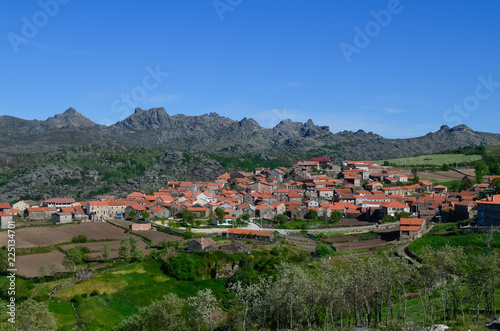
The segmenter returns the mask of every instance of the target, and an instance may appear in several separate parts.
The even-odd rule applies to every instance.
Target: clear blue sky
[[[499,133],[500,87],[500,1],[438,1],[425,0],[377,1],[338,0],[299,1],[285,0],[232,0],[94,1],[60,0],[59,8],[54,8],[52,0],[40,0],[47,5],[45,11],[37,1],[0,1],[0,115],[11,115],[27,119],[45,119],[72,107],[98,124],[112,124],[131,114],[135,106],[143,108],[164,107],[169,114],[199,115],[212,112],[238,120],[250,116],[266,127],[272,127],[284,118],[304,122],[310,118],[317,124],[330,126],[332,132],[363,129],[389,137],[407,137],[423,135],[445,124],[450,126],[463,123],[476,130]],[[149,72],[160,70],[155,79]],[[380,13],[379,24],[372,13]]]

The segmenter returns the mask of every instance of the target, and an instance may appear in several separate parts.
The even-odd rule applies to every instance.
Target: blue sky
[[[0,114],[42,120],[72,107],[98,124],[112,124],[131,114],[136,106],[141,108],[164,107],[169,114],[199,115],[212,112],[238,120],[250,116],[266,127],[272,127],[285,118],[303,122],[310,118],[317,124],[330,126],[332,132],[363,129],[391,138],[419,136],[438,129],[442,125],[465,124],[476,130],[499,133],[500,87],[500,25],[498,21],[500,2],[496,0],[441,2],[427,0],[375,1],[340,0],[297,1],[285,0],[199,0],[127,1],[28,0],[0,2]]]

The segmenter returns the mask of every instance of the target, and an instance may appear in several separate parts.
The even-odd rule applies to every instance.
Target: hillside
[[[256,166],[289,166],[302,159],[309,159],[314,156],[327,156],[336,161],[344,159],[387,159],[434,153],[472,145],[500,145],[500,134],[477,132],[464,125],[454,127],[442,126],[439,130],[420,137],[405,139],[387,139],[371,132],[357,131],[330,132],[329,127],[316,125],[310,120],[305,123],[283,120],[273,128],[263,128],[253,119],[234,120],[212,113],[198,116],[170,115],[162,108],[143,110],[139,108],[129,117],[110,126],[96,124],[72,108],[45,121],[20,119],[10,116],[0,116],[0,129],[3,133],[0,137],[0,201],[13,201],[22,198],[43,198],[51,196],[73,196],[83,198],[100,193],[118,193],[136,190],[146,191],[163,186],[166,180],[212,180],[219,174],[230,169],[249,170]]]

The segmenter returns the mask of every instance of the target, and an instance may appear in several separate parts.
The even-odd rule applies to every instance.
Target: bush
[[[88,241],[88,238],[84,235],[77,235],[72,238],[72,242],[75,243],[84,243]]]
[[[80,247],[82,248],[80,249],[82,253],[87,254],[91,252],[89,248],[85,246],[82,246],[84,247]]]
[[[83,293],[81,296],[83,297],[81,298],[85,298],[84,299],[88,297],[88,294],[87,293]]]
[[[90,294],[90,296],[95,296],[99,295],[99,294],[98,290],[93,290]]]
[[[71,302],[75,303],[79,303],[83,302],[83,298],[82,295],[76,294],[78,295],[73,296],[73,299],[72,297]]]
[[[318,244],[315,250],[315,255],[319,257],[326,257],[331,256],[335,254],[335,250],[332,246],[325,243],[321,243],[319,244]]]
[[[165,265],[167,274],[179,280],[184,281],[190,281],[195,280],[195,265],[193,261],[188,254],[181,253],[178,256],[172,257],[167,261]]]

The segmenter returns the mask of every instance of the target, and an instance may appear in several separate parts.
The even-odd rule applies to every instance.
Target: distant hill
[[[442,126],[439,130],[420,137],[405,139],[387,139],[379,135],[361,130],[331,133],[328,126],[319,126],[309,120],[305,123],[283,120],[273,128],[263,128],[253,119],[234,120],[212,113],[199,116],[169,115],[162,107],[145,110],[137,108],[131,116],[110,126],[96,124],[72,108],[43,121],[35,120],[25,120],[10,116],[0,116],[0,201],[10,201],[29,197],[66,196],[87,197],[106,192],[116,194],[138,190],[146,191],[164,185],[167,179],[192,180],[211,180],[224,171],[234,169],[249,170],[254,166],[289,166],[302,159],[309,159],[315,156],[326,156],[338,161],[345,159],[364,159],[371,160],[399,158],[445,151],[473,145],[500,145],[500,134],[477,132],[464,125],[452,127]]]
[[[250,154],[263,154],[271,157],[286,153],[296,156],[325,155],[338,160],[346,158],[359,159],[397,158],[423,154],[434,153],[471,145],[500,145],[500,134],[477,132],[464,125],[454,127],[442,126],[439,131],[433,132],[421,137],[405,139],[387,139],[379,135],[361,130],[356,132],[346,131],[331,134],[328,126],[318,126],[310,120],[305,123],[283,120],[271,129],[261,127],[255,120],[245,118],[239,121],[234,120],[212,113],[199,116],[169,115],[164,108],[156,108],[145,110],[139,108],[129,117],[108,127],[94,123],[70,107],[64,114],[59,114],[44,121],[32,120],[24,120],[9,116],[0,116],[0,125],[2,146],[0,152],[23,153],[27,150],[42,152],[46,150],[61,147],[110,144],[110,145],[164,148],[168,150],[186,150],[205,151],[213,153]]]

